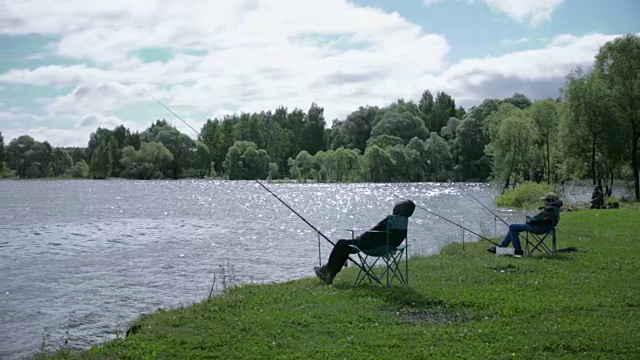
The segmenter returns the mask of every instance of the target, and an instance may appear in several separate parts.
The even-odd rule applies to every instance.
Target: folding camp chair
[[[543,252],[552,257],[554,257],[556,252],[557,238],[557,232],[555,224],[548,232],[540,233],[531,232],[527,231],[525,239],[525,253],[530,256],[532,252],[538,251]],[[546,243],[550,241],[550,244]]]
[[[371,230],[368,232],[377,232],[385,234],[386,244],[374,248],[362,249],[355,245],[349,245],[356,250],[361,266],[355,281],[355,285],[359,285],[366,279],[373,283],[390,287],[395,280],[402,284],[408,285],[408,269],[407,238],[406,234],[399,245],[394,247],[394,241],[393,237],[398,233],[393,230],[398,230],[406,232],[408,224],[408,218],[404,216],[394,215],[389,215],[387,218],[387,227],[386,231],[377,231]],[[401,265],[404,258],[404,273]],[[379,261],[381,261],[380,266],[377,266]]]
[[[556,253],[557,239],[557,227],[559,220],[559,209],[555,208],[554,211],[554,220],[551,229],[545,232],[535,232],[527,231],[525,238],[525,254],[530,255],[534,252],[537,251],[543,252],[552,257],[554,257]],[[547,244],[550,240],[551,244]]]

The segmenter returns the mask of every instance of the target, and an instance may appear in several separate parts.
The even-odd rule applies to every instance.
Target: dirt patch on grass
[[[416,324],[427,322],[432,323],[448,323],[459,322],[463,319],[455,315],[440,312],[432,311],[400,311],[395,314],[407,323]]]
[[[500,266],[489,268],[493,271],[500,273],[516,273],[519,271],[518,267],[513,265],[509,264],[510,265]]]

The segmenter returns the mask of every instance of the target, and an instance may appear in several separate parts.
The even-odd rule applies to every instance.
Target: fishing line
[[[332,242],[329,238],[313,225],[306,219],[260,181],[254,178],[253,180],[264,189],[273,196],[281,203],[296,215],[310,227],[326,240],[332,245],[335,246],[334,242]],[[199,131],[198,131],[167,106],[159,100],[144,89],[141,90],[145,93],[155,101],[161,106],[182,122],[192,130],[202,139],[202,136]],[[246,174],[251,177],[251,174],[238,163],[231,158],[226,154],[218,153],[222,155]],[[360,264],[355,261],[350,257],[348,259],[355,263],[358,267],[362,268]],[[211,150],[217,151],[215,148]]]
[[[477,202],[487,210],[493,214],[496,218],[502,221],[505,225],[509,226],[510,224],[506,222],[506,221],[496,214],[490,209],[481,202],[474,196],[469,192],[461,185],[459,187],[475,200]]]
[[[426,208],[421,206],[418,204],[415,206],[429,213],[450,223],[479,237],[492,243],[497,246],[498,246],[498,244],[490,239],[471,230],[459,224],[440,215]],[[395,195],[393,195],[399,198],[401,198],[399,196]]]

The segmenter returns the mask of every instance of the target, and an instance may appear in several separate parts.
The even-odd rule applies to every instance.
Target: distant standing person
[[[513,242],[514,251],[514,255],[519,256],[524,255],[519,238],[519,233],[525,231],[542,234],[550,231],[560,220],[560,208],[563,204],[557,194],[550,192],[540,199],[545,203],[540,209],[539,213],[533,216],[527,215],[527,219],[525,224],[513,224],[509,225],[509,230],[503,241],[498,245],[501,247],[506,247]],[[495,253],[497,248],[494,246],[487,249],[490,252]]]

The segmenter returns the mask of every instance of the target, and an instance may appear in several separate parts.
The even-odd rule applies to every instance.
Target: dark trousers
[[[373,249],[387,244],[398,247],[406,235],[406,231],[392,235],[388,240],[386,234],[369,232],[357,237],[353,240],[341,239],[337,241],[329,257],[326,267],[330,274],[334,276],[341,271],[349,256],[358,252],[349,245],[355,245],[362,250]]]
[[[543,234],[549,232],[553,228],[546,226],[541,226],[526,224],[509,224],[509,230],[503,241],[500,243],[500,247],[506,247],[513,242],[514,249],[522,250],[520,241],[519,237],[519,233],[527,231],[537,234]]]
[[[339,239],[332,250],[326,267],[330,274],[334,276],[341,270],[348,258],[350,254],[354,254],[357,252],[349,245],[358,245],[358,240],[353,240]]]

